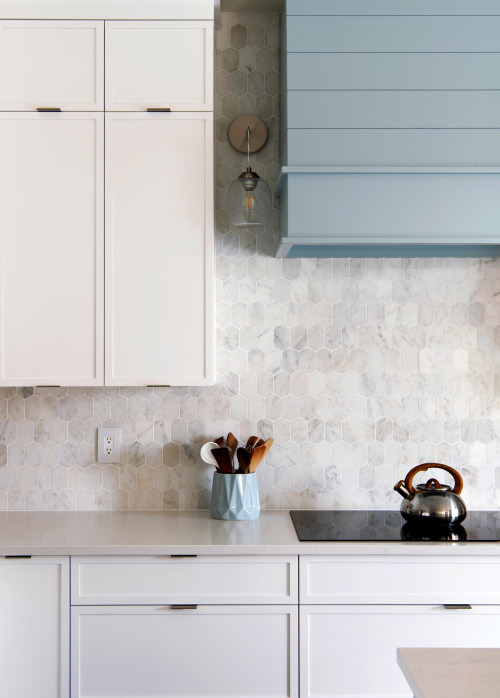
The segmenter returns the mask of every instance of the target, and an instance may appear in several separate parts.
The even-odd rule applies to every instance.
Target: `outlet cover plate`
[[[121,429],[113,427],[114,428],[98,428],[97,447],[97,462],[102,463],[120,463],[121,437]],[[108,440],[111,440],[110,448],[107,444]],[[111,453],[107,452],[111,449]]]

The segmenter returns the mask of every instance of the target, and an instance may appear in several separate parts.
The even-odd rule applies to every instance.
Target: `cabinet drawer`
[[[341,556],[300,556],[300,576],[301,582],[300,603],[317,604],[331,603],[340,604],[496,604],[500,603],[500,559],[486,556],[464,557],[439,557],[418,555],[404,556],[385,555]]]
[[[211,110],[213,103],[213,23],[209,21],[111,21],[106,23],[106,109],[112,111],[143,111],[148,108],[169,108],[173,111],[198,111]]]
[[[72,579],[71,592],[73,605],[100,604],[152,604],[243,603],[247,604],[268,603],[296,603],[298,595],[297,557],[292,556],[202,556],[198,557],[117,557],[72,557],[71,566]]]
[[[103,110],[104,29],[102,21],[22,21],[8,20],[0,22],[0,110],[34,110],[38,107],[60,108],[64,111]]]
[[[215,605],[183,610],[152,606],[144,607],[89,607],[72,609],[72,650],[71,694],[73,698],[114,697],[143,698],[150,695],[159,698],[198,698],[202,696],[237,698],[297,698],[297,637],[298,631],[297,606],[219,606]]]

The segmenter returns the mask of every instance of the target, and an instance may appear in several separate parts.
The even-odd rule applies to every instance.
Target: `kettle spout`
[[[413,496],[407,488],[405,484],[405,481],[401,480],[395,485],[393,489],[399,493],[402,497],[409,500],[413,499]]]

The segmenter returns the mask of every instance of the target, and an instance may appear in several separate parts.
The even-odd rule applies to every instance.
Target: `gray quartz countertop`
[[[213,554],[372,554],[481,555],[500,555],[500,543],[483,543],[347,542],[299,542],[288,511],[262,511],[259,519],[252,521],[224,521],[212,519],[208,510],[192,511],[144,512],[119,511],[111,512],[0,512],[0,556],[13,555],[124,555]]]
[[[492,698],[499,695],[500,671],[500,649],[482,648],[478,649],[456,648],[399,648],[397,652],[398,663],[413,692],[415,698]]]

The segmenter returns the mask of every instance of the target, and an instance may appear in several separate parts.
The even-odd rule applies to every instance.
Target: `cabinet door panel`
[[[213,22],[152,21],[130,22],[106,22],[106,109],[113,111],[144,110],[149,107],[169,108],[175,111],[198,111],[211,110],[213,102]]]
[[[69,564],[66,558],[0,559],[0,655],[1,695],[10,698],[67,698],[69,694]]]
[[[99,114],[56,114],[4,113],[0,120],[2,153],[1,198],[0,310],[1,314],[0,343],[0,385],[56,384],[61,385],[102,385],[103,374],[103,117]]]
[[[104,34],[103,22],[42,20],[38,21],[0,21],[0,110],[34,110],[38,107],[59,107],[64,110],[84,110],[97,111],[103,109],[103,65]]]
[[[213,286],[213,144],[212,115],[204,113],[192,114],[107,114],[106,120],[106,385],[172,384],[177,385],[207,385],[213,381],[212,326]]]
[[[114,696],[168,698],[172,697],[283,698],[297,696],[297,611],[295,606],[204,606],[191,610],[174,610],[164,607],[125,607],[84,607],[72,609],[72,698],[109,697]]]
[[[500,647],[500,608],[496,606],[478,606],[468,610],[448,610],[441,606],[382,606],[301,606],[300,615],[301,638],[300,645],[300,694],[302,698],[402,698],[411,698],[411,692],[396,661],[397,647]]]

